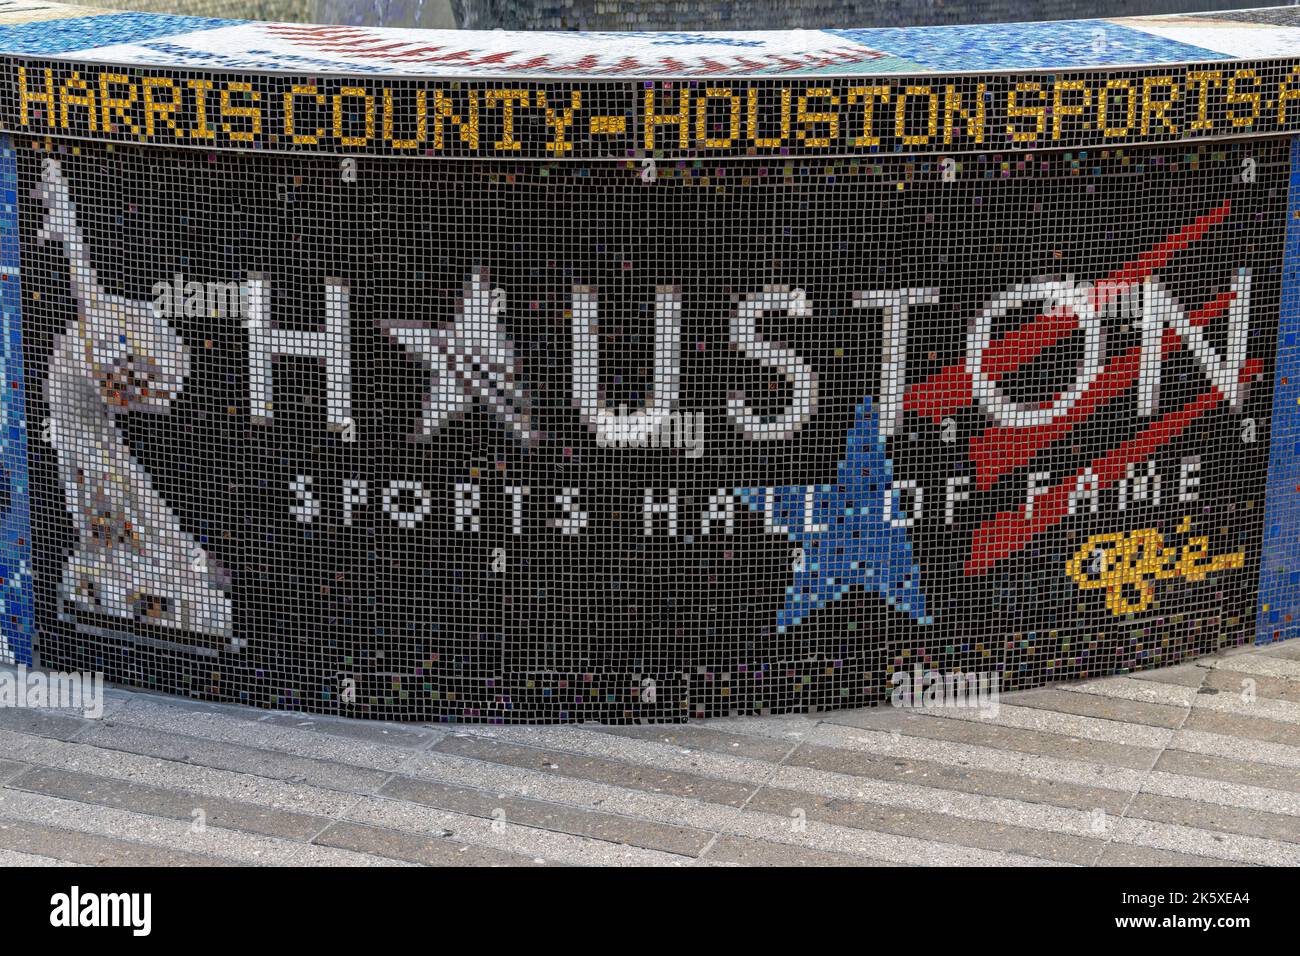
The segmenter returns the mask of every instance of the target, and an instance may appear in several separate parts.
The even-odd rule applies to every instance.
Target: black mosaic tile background
[[[391,719],[631,721],[852,706],[884,700],[893,671],[913,667],[1000,673],[1003,690],[1164,664],[1253,638],[1290,142],[1270,140],[960,156],[560,162],[261,155],[30,139],[19,140],[25,342],[31,470],[40,661],[48,666],[104,669],[108,678],[202,698]],[[1131,303],[1191,317],[1182,336],[1167,333],[1158,396],[1139,408],[1142,321],[1120,309],[1029,354],[1024,330],[1052,326],[1030,302],[992,319],[989,363],[1010,342],[1023,346],[996,385],[1026,415],[1060,397],[1090,361],[1106,399],[1027,452],[1036,432],[998,432],[985,406],[962,399],[974,319],[1009,288],[1047,278],[1064,284],[1118,280]],[[676,412],[700,415],[702,447],[604,447],[590,418],[596,405],[635,412],[666,391],[664,368],[676,369]],[[1031,488],[1072,482],[1082,468],[1131,459],[1138,468],[1015,546],[995,546]],[[254,403],[250,317],[318,338],[314,358],[274,358],[270,415]],[[261,283],[269,311],[246,293],[235,314],[158,315],[158,288],[179,283]],[[854,293],[927,289],[908,312],[903,392],[888,386],[886,310],[856,306]],[[583,303],[598,302],[599,394],[576,369]],[[1205,368],[1245,344],[1237,403],[1212,386]],[[347,306],[346,332],[324,345],[328,295]],[[1160,505],[1136,498],[1147,461],[1162,483]],[[126,490],[75,504],[96,482]],[[755,441],[736,421],[752,413],[748,427],[781,433]],[[453,368],[441,346],[481,360]]]

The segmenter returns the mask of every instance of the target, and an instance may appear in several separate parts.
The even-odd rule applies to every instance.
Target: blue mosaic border
[[[1234,59],[1232,55],[1135,29],[1108,19],[894,28],[859,28],[807,31],[832,35],[884,54],[879,60],[816,69],[796,70],[794,75],[849,74],[882,72],[1084,68],[1123,65],[1197,62]],[[213,52],[192,49],[184,44],[166,44],[166,39],[219,28],[255,23],[249,20],[122,12],[49,20],[0,27],[0,53],[24,55],[59,55],[81,50],[92,61],[94,49],[114,45],[155,41],[160,63],[231,69],[248,66],[289,70],[317,67],[349,72],[365,72],[365,63],[300,60],[266,50],[250,50],[259,56],[251,61],[236,51]],[[631,40],[687,50],[701,43],[763,46],[763,40],[747,39],[744,33],[621,33]],[[584,36],[607,38],[610,33],[565,33],[566,41],[580,43]],[[1186,15],[1188,24],[1214,19],[1209,15]],[[473,45],[476,32],[463,30],[464,43]],[[538,42],[544,45],[550,34],[538,33]]]
[[[1271,441],[1257,626],[1257,643],[1270,643],[1300,635],[1300,136],[1292,139],[1287,228],[1285,240]]]
[[[0,51],[13,54],[50,55],[117,44],[134,42],[235,25],[246,22],[241,20],[138,13],[122,13],[44,21],[0,27]]]
[[[937,71],[1057,68],[1170,63],[1232,59],[1230,55],[1154,35],[1103,20],[1070,20],[1066,21],[901,28],[867,28],[824,31]]]
[[[16,156],[10,136],[0,136],[0,356],[0,540],[0,662],[32,664],[34,619],[28,473],[27,432],[21,327],[21,299]]]

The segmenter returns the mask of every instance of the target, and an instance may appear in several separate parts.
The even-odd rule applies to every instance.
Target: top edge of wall
[[[0,0],[0,56],[83,63],[223,72],[410,78],[556,80],[715,79],[730,77],[825,77],[1036,72],[1062,70],[1109,70],[1245,59],[1263,61],[1300,57],[1300,7],[1277,7],[1119,18],[922,26],[656,32],[461,30],[332,23],[272,22],[67,5],[34,0]],[[447,22],[436,0],[418,0],[383,22]],[[168,0],[173,9],[259,11],[276,5],[256,0],[219,4]],[[292,9],[328,14],[331,0],[300,0]],[[460,22],[483,23],[465,12],[476,5],[457,1]],[[124,6],[161,5],[165,0],[107,0]],[[601,8],[601,0],[587,0],[586,7]],[[745,12],[731,18],[752,24]],[[549,6],[583,6],[569,0]],[[849,7],[847,0],[824,0]]]

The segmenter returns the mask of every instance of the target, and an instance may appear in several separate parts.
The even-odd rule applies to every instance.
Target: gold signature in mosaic
[[[1198,583],[1215,572],[1240,569],[1244,562],[1244,551],[1211,555],[1208,536],[1191,537],[1182,544],[1167,545],[1164,537],[1155,527],[1131,531],[1093,535],[1076,553],[1066,565],[1066,572],[1081,590],[1105,589],[1106,606],[1113,615],[1120,616],[1145,611],[1155,600],[1155,582],[1176,578]],[[1185,516],[1175,533],[1186,536],[1191,528],[1191,516]]]

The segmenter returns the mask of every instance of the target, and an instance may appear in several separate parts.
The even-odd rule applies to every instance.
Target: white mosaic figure
[[[44,391],[51,417],[47,436],[57,451],[60,476],[78,540],[65,565],[60,593],[63,600],[86,612],[229,639],[232,628],[231,604],[222,577],[152,484],[151,476],[132,454],[116,420],[129,411],[165,413],[181,392],[191,364],[184,341],[151,304],[106,293],[97,280],[59,160],[45,160],[39,194],[47,212],[38,239],[61,243],[68,267],[78,314],[54,340]]]

